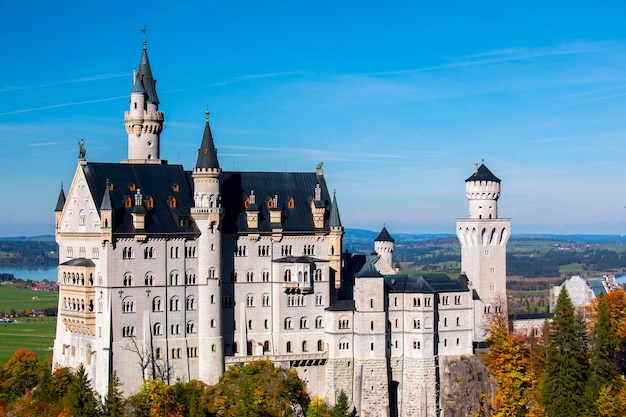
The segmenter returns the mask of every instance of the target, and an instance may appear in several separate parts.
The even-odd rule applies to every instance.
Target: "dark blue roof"
[[[196,164],[196,168],[207,169],[215,169],[219,168],[219,164],[217,156],[217,151],[215,148],[209,121],[209,114],[207,109],[205,127],[201,144],[200,149],[198,149],[198,156]]]
[[[461,279],[455,280],[451,279],[445,274],[413,275],[389,275],[385,276],[385,281],[390,292],[411,293],[431,293],[450,292],[469,291],[468,287]]]
[[[484,164],[481,164],[474,173],[470,177],[466,179],[466,182],[475,181],[488,181],[501,182],[501,180],[494,175]]]
[[[132,211],[134,207],[134,198],[137,189],[141,190],[144,202],[152,198],[155,205],[151,208],[146,208],[145,227],[140,233],[145,234],[183,234],[198,235],[199,231],[190,217],[190,209],[193,205],[192,190],[188,174],[181,165],[153,164],[86,163],[83,169],[90,190],[95,202],[106,202],[105,192],[107,180],[113,185],[110,191],[109,201],[113,214],[113,233],[120,234],[135,234],[132,218]],[[127,208],[124,203],[129,196],[131,200],[131,207]],[[169,203],[175,198],[175,204]]]
[[[282,213],[282,228],[284,233],[295,232],[330,232],[329,211],[326,209],[324,227],[320,229],[315,228],[310,204],[315,192],[315,187],[319,183],[321,190],[321,202],[328,205],[330,198],[324,177],[313,173],[263,172],[223,172],[221,178],[222,206],[225,212],[222,231],[228,233],[249,232],[244,202],[253,189],[256,197],[256,204],[259,211],[258,229],[254,229],[254,233],[271,232],[270,213],[267,204],[268,199],[278,196],[278,206]],[[287,204],[290,198],[294,198],[294,208],[288,208]]]
[[[395,241],[391,236],[387,230],[385,225],[379,234],[375,239],[374,241],[396,242]]]

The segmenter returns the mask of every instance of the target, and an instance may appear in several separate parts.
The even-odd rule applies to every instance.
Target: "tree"
[[[584,415],[585,409],[584,393],[587,376],[587,368],[585,358],[584,343],[582,339],[583,327],[580,320],[576,317],[574,307],[565,287],[563,287],[557,301],[552,322],[549,327],[546,346],[546,360],[545,377],[542,392],[542,400],[547,417],[574,417]]]
[[[314,396],[309,405],[306,415],[306,417],[332,417],[330,413],[330,409],[327,403],[320,397]]]
[[[104,400],[104,411],[103,415],[107,417],[123,417],[123,410],[122,408],[124,403],[121,391],[119,389],[121,383],[115,372],[110,375],[107,393]]]
[[[335,404],[332,409],[331,416],[334,417],[350,417],[349,410],[349,402],[347,396],[343,390],[341,390],[338,396]]]
[[[95,396],[85,370],[84,366],[80,364],[75,372],[67,393],[65,400],[66,407],[72,417],[95,417],[99,415],[99,403]]]
[[[486,359],[486,364],[490,371],[496,378],[498,386],[493,402],[494,407],[497,411],[495,417],[514,417],[524,415],[527,408],[527,401],[525,393],[529,380],[523,362],[523,358],[518,345],[508,329],[508,322],[505,314],[500,313],[492,316],[488,331],[490,336],[486,339],[490,344],[489,354]]]
[[[34,388],[37,384],[39,380],[38,363],[38,358],[34,352],[23,349],[18,349],[8,362],[4,364],[0,371],[0,400],[8,405],[22,396],[29,390]]]
[[[595,404],[596,401],[599,397],[601,388],[613,383],[619,375],[619,370],[616,365],[615,360],[615,354],[619,344],[618,338],[613,328],[610,316],[608,302],[601,296],[596,304],[597,309],[595,322],[590,337],[590,368],[587,392],[588,399]]]
[[[283,369],[275,366],[268,360],[251,361],[243,367],[237,366],[230,367],[224,374],[217,385],[208,390],[206,400],[208,412],[218,416],[234,416],[243,417],[292,415],[294,409],[305,409],[308,404],[308,398],[304,385],[293,369]]]

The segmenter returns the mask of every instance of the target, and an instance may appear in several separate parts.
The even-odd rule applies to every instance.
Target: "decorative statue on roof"
[[[84,160],[86,155],[86,151],[85,142],[84,138],[81,138],[78,143],[79,145],[79,159]]]
[[[323,165],[323,161],[320,161],[317,165],[316,170],[321,170]]]

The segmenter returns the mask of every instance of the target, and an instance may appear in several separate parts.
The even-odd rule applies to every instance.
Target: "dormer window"
[[[250,199],[250,197],[248,197],[244,202],[244,208],[246,208],[247,209],[251,202]]]
[[[125,200],[124,201],[124,207],[127,208],[132,208],[132,200],[130,196],[127,196]]]
[[[273,198],[269,198],[267,202],[267,207],[271,209],[272,208],[274,208],[274,200]]]
[[[115,190],[113,189],[115,188],[113,183],[111,182],[109,182],[108,185],[108,189],[111,191]]]
[[[295,201],[293,197],[292,197],[288,200],[287,204],[287,206],[289,209],[293,209],[295,206]]]
[[[131,183],[128,185],[129,191],[135,192],[133,191],[136,191],[136,184],[132,183]]]
[[[149,196],[146,201],[146,204],[147,208],[154,208],[154,201],[153,197]]]
[[[169,207],[172,208],[176,208],[177,206],[177,201],[175,197],[171,197],[169,200]]]
[[[174,184],[173,186],[172,184],[172,189],[174,192],[178,192],[180,191],[180,187],[179,184]]]

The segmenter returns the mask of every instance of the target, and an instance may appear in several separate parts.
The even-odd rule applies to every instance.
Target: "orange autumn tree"
[[[491,319],[488,331],[489,335],[487,340],[490,344],[490,350],[485,362],[491,373],[495,376],[497,383],[497,390],[492,404],[496,411],[495,417],[515,417],[524,415],[528,407],[525,391],[528,385],[529,379],[525,373],[523,357],[519,347],[514,338],[509,332],[507,318],[504,314],[496,314]]]
[[[602,298],[607,307],[612,329],[615,334],[622,343],[626,340],[626,294],[623,289],[620,287],[603,295]],[[591,317],[591,328],[594,327],[598,312],[600,300],[600,297],[593,300],[587,311]]]

